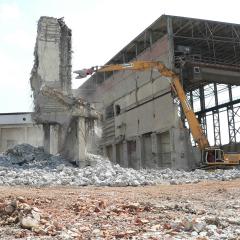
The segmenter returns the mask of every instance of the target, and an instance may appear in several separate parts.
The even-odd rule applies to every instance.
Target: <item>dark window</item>
[[[200,72],[200,67],[196,66],[194,68],[194,73],[195,73],[199,74]]]
[[[121,109],[120,105],[116,104],[118,105],[115,105],[115,111],[116,115],[119,115],[121,113]]]
[[[114,117],[114,111],[113,104],[109,105],[107,108],[106,106],[105,113],[106,119],[110,119],[110,118]]]

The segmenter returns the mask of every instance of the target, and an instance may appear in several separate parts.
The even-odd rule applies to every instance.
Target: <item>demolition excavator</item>
[[[179,100],[184,114],[187,120],[193,139],[197,146],[201,151],[201,164],[200,168],[206,169],[223,168],[231,167],[236,166],[240,166],[240,153],[225,153],[221,148],[217,147],[211,147],[207,138],[204,133],[198,120],[187,98],[182,85],[180,81],[179,76],[171,70],[167,68],[164,64],[158,61],[134,61],[124,64],[118,64],[106,65],[99,67],[93,67],[89,69],[85,69],[73,72],[79,75],[75,78],[82,78],[92,74],[96,72],[107,72],[127,70],[142,71],[151,69],[156,70],[160,73],[160,75],[165,77],[169,80],[173,93],[177,96]]]

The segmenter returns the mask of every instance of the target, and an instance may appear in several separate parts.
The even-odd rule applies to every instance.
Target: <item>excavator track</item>
[[[220,163],[222,164],[207,165],[203,165],[197,168],[197,169],[206,170],[213,170],[222,169],[224,170],[238,168],[236,169],[240,169],[240,166],[236,164],[226,164]]]

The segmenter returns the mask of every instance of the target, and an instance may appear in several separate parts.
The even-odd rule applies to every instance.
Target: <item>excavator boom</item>
[[[177,94],[176,94],[178,97],[181,103],[182,108],[189,125],[194,141],[196,142],[200,150],[204,150],[206,148],[210,146],[208,140],[203,131],[196,117],[196,116],[191,107],[180,82],[179,78],[177,76],[173,78],[171,83],[174,90]]]
[[[93,67],[89,69],[85,69],[74,72],[78,74],[77,78],[81,78],[90,75],[94,72],[105,72],[126,70],[141,71],[152,69],[156,70],[163,76],[169,79],[172,88],[174,92],[178,98],[181,104],[184,113],[187,120],[194,140],[201,151],[202,155],[203,168],[208,167],[211,169],[216,167],[220,167],[233,166],[240,165],[240,154],[224,153],[220,148],[214,147],[210,147],[207,137],[205,136],[200,124],[188,101],[179,78],[178,75],[171,70],[167,68],[164,64],[158,61],[134,61],[129,63],[123,64],[119,64],[107,65],[99,67]]]
[[[169,69],[163,64],[161,62],[155,61],[135,61],[128,63],[124,64],[120,64],[106,65],[97,70],[99,72],[117,71],[122,70],[130,70],[141,71],[145,70],[154,69],[158,70],[161,75],[165,77],[170,78],[170,81],[172,88],[179,99],[184,113],[186,117],[194,140],[200,149],[202,150],[208,147],[209,147],[209,143],[206,137],[203,132],[201,127],[197,119],[195,114],[192,109],[188,101],[180,81],[179,77],[174,72]]]

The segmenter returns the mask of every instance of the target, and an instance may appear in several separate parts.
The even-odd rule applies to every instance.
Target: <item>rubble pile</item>
[[[81,169],[64,159],[60,155],[54,156],[46,153],[40,148],[36,148],[26,144],[16,146],[0,156],[0,185],[8,185],[12,186],[17,185],[46,186],[68,185],[79,186],[93,185],[100,186],[128,186],[151,185],[165,183],[175,184],[192,183],[198,183],[199,181],[212,180],[216,180],[225,181],[233,179],[240,178],[240,170],[236,169],[226,170],[218,170],[210,172],[202,170],[189,171],[165,169],[164,170],[146,169],[137,170],[126,168],[121,168],[118,164],[114,165],[107,159],[101,156],[90,154],[88,154],[88,161],[92,165]]]
[[[0,155],[0,165],[3,166],[10,167],[14,165],[14,167],[25,168],[55,168],[60,164],[64,164],[67,166],[71,166],[73,165],[64,159],[59,155],[54,156],[45,152],[44,151],[42,147],[35,147],[31,145],[27,144],[19,144],[21,145],[17,145],[12,148],[8,149],[1,157]]]

